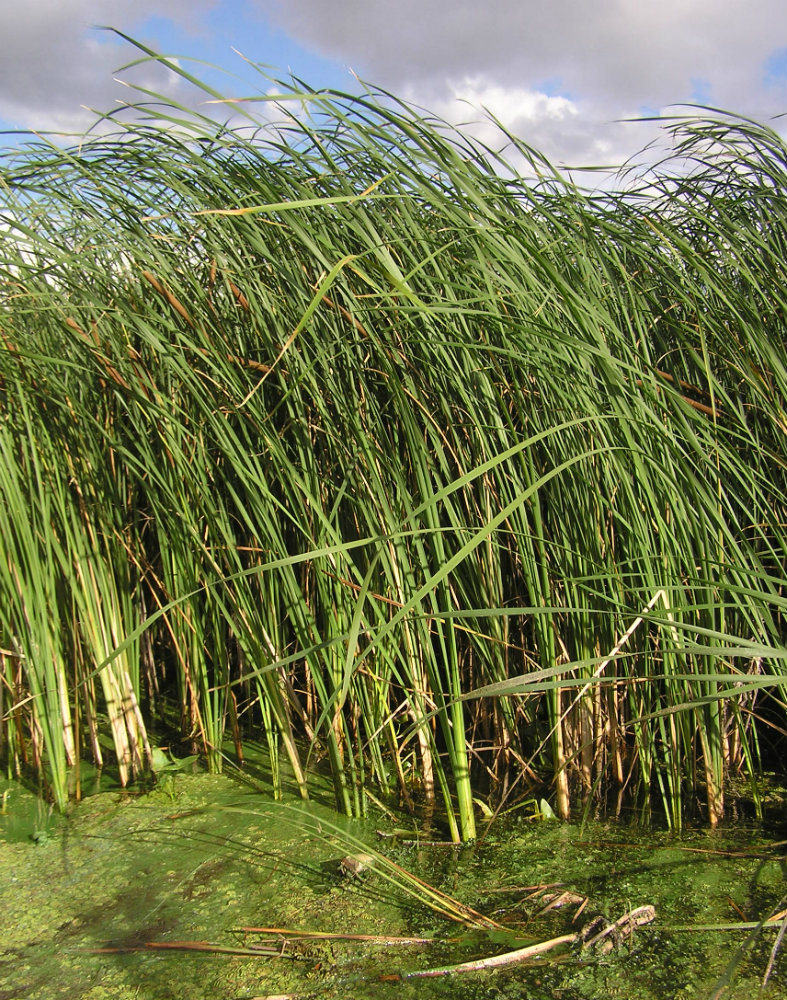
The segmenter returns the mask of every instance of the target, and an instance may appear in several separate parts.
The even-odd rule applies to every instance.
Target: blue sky
[[[237,56],[235,50],[254,62],[270,67],[273,75],[297,76],[316,86],[346,88],[353,82],[349,70],[336,60],[325,56],[304,46],[256,10],[253,4],[241,0],[236,3],[222,2],[206,13],[202,28],[188,31],[182,22],[157,15],[147,17],[126,33],[153,42],[158,49],[184,58],[184,67],[219,89],[232,89],[236,85],[229,74],[238,74],[258,87],[259,79]],[[188,60],[199,60],[221,68],[217,71],[196,61],[193,65]]]
[[[248,95],[269,85],[233,53],[233,46],[252,61],[270,65],[273,76],[292,73],[316,88],[354,89],[353,72],[454,122],[462,122],[482,140],[494,142],[494,132],[480,110],[485,107],[517,134],[558,163],[618,163],[650,139],[646,127],[621,124],[620,120],[690,101],[715,105],[785,127],[773,117],[787,110],[787,13],[781,0],[660,0],[659,5],[638,0],[491,0],[396,0],[131,0],[27,0],[0,8],[0,128],[81,132],[96,118],[82,106],[106,111],[131,94],[112,79],[118,67],[138,56],[132,46],[92,26],[108,23],[161,51],[183,58],[183,66],[232,97]],[[120,74],[181,101],[192,102],[196,96],[169,74],[149,65]],[[206,60],[241,76],[240,81],[187,60]],[[6,145],[20,140],[7,134]]]

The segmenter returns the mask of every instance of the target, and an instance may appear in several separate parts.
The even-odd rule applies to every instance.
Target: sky
[[[229,96],[248,96],[269,90],[271,85],[251,64],[264,64],[273,76],[296,75],[314,88],[358,89],[357,78],[386,89],[466,129],[491,145],[502,145],[486,111],[557,165],[618,164],[651,140],[654,126],[624,120],[663,113],[685,113],[684,103],[706,104],[765,121],[784,135],[787,119],[773,120],[787,110],[787,7],[779,0],[533,0],[221,0],[0,0],[0,129],[82,132],[103,112],[134,96],[122,80],[187,103],[201,99],[184,81],[162,67],[150,63],[117,71],[141,54],[126,41],[97,25],[109,25],[178,60],[180,65]],[[22,141],[19,135],[5,134],[0,141],[5,147]]]

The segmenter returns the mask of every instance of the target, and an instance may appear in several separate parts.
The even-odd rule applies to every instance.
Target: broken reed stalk
[[[614,935],[626,929],[629,935],[637,928],[651,923],[655,918],[655,910],[650,904],[636,908],[623,915],[612,924],[606,924],[602,930],[591,938],[584,939],[582,931],[559,936],[511,951],[453,965],[407,973],[403,978],[429,978],[502,968],[530,960],[565,945],[575,945],[580,942],[585,949],[590,949],[607,939],[611,951]]]
[[[483,971],[505,967],[532,959],[564,945],[576,943],[579,936],[575,933],[563,935],[506,953],[447,966],[423,970],[416,970],[405,974],[402,978],[432,978],[476,971]]]
[[[238,933],[269,935],[279,937],[287,943],[302,940],[323,940],[354,941],[388,946],[393,945],[430,945],[435,943],[435,938],[407,937],[384,935],[344,933],[299,930],[288,928],[245,927],[238,928]]]

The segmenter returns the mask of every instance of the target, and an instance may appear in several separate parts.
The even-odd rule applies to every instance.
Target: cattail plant
[[[276,81],[278,96],[238,101],[243,129],[171,104],[135,104],[68,148],[34,139],[1,155],[0,295],[0,741],[9,772],[39,775],[61,809],[68,799],[68,771],[83,753],[102,760],[102,736],[109,734],[123,783],[149,768],[152,694],[176,703],[182,732],[215,771],[252,736],[268,745],[277,795],[285,768],[304,797],[315,759],[327,760],[341,812],[362,815],[371,793],[439,807],[454,840],[475,838],[478,803],[487,814],[547,785],[559,815],[625,791],[644,813],[657,804],[674,826],[700,801],[710,824],[721,820],[729,775],[756,776],[765,749],[781,737],[785,690],[785,344],[787,179],[784,141],[766,126],[721,113],[664,122],[673,155],[603,191],[583,191],[512,135],[516,164],[385,93],[347,95]]]

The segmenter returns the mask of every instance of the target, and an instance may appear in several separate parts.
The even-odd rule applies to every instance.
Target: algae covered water
[[[339,819],[327,804],[274,803],[228,776],[181,773],[144,796],[105,790],[84,800],[65,818],[55,816],[18,784],[2,786],[4,811],[0,817],[0,998],[39,1000],[143,1000],[287,997],[464,998],[626,998],[632,1000],[753,996],[760,989],[778,933],[778,923],[754,933],[757,922],[785,908],[785,845],[761,830],[643,834],[621,825],[519,821],[494,826],[477,847],[460,849],[406,836],[385,812],[364,823]],[[596,920],[611,923],[636,907],[654,906],[657,918],[603,952],[568,944],[516,965],[428,978],[411,978],[411,974],[508,952],[531,943],[569,937]],[[470,928],[430,908],[427,886],[473,909],[496,926]],[[777,951],[762,997],[787,997],[787,956]],[[363,847],[392,865],[382,870],[372,862],[359,874],[341,860]],[[295,932],[344,934],[353,938],[295,937]]]

